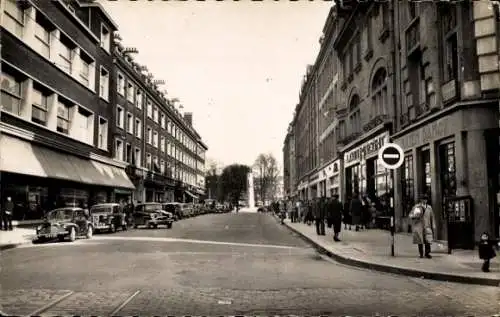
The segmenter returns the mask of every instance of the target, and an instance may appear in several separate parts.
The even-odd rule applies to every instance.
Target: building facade
[[[110,98],[110,76],[113,66],[111,51],[114,30],[118,27],[98,4],[84,2],[40,1],[21,1],[7,0],[1,2],[1,28],[2,67],[0,141],[2,152],[0,163],[1,179],[1,200],[11,196],[15,204],[14,220],[40,219],[45,212],[56,207],[72,205],[85,206],[100,202],[113,201],[117,191],[130,192],[134,186],[125,172],[126,164],[111,157],[112,148],[106,138],[100,137],[109,133],[107,123],[112,120]]]
[[[291,141],[290,134],[290,129],[289,129],[285,138],[284,144],[283,147],[283,174],[284,192],[285,196],[290,197],[291,195],[291,182],[290,171],[291,167],[290,148]]]
[[[500,216],[499,100],[500,76],[498,64],[500,31],[498,7],[485,2],[416,2],[412,1],[368,2],[343,2],[335,6],[327,21],[333,31],[333,55],[339,56],[337,70],[328,71],[331,80],[321,75],[327,59],[321,48],[314,66],[309,67],[308,78],[314,78],[314,82],[306,83],[302,86],[300,102],[292,124],[295,128],[298,183],[297,188],[305,199],[327,194],[323,180],[328,171],[321,168],[322,163],[337,162],[330,167],[338,171],[340,195],[345,202],[355,190],[374,201],[381,214],[390,215],[394,212],[396,228],[401,231],[411,230],[407,215],[420,194],[428,195],[436,215],[437,237],[446,240],[451,234],[448,223],[460,229],[454,233],[456,239],[474,243],[482,232],[488,231],[499,236]],[[386,170],[377,159],[378,150],[389,141],[399,144],[405,151],[403,167],[393,171]],[[315,116],[306,100],[315,99],[318,111]],[[334,100],[329,107],[327,85],[333,88]],[[318,160],[314,159],[314,146],[318,148]],[[329,43],[325,30],[321,40]],[[316,97],[307,96],[310,91],[315,91]],[[335,110],[330,118],[329,109]],[[428,25],[438,26],[429,29]]]
[[[113,90],[113,116],[115,120],[111,123],[113,151],[114,158],[124,162],[128,165],[127,172],[137,189],[133,192],[133,201],[154,201],[158,202],[171,201],[195,201],[205,194],[204,185],[204,177],[205,155],[207,148],[192,125],[193,118],[192,113],[182,114],[158,87],[160,82],[154,80],[152,74],[147,73],[147,68],[133,61],[132,54],[138,50],[134,48],[125,48],[118,40],[114,52],[114,70],[111,83]]]
[[[460,233],[477,241],[481,233],[486,231],[498,233],[499,155],[498,120],[499,91],[500,87],[497,44],[498,25],[493,8],[488,2],[428,3],[415,3],[404,1],[398,3],[396,20],[398,21],[397,41],[401,43],[401,63],[398,69],[401,92],[397,110],[399,121],[392,137],[393,141],[403,147],[406,152],[404,167],[395,171],[396,186],[395,201],[397,216],[404,231],[407,224],[406,217],[417,194],[422,193],[429,195],[436,215],[439,238],[447,238],[447,219],[451,218],[470,228]],[[463,208],[453,201],[458,197],[471,197],[470,208]],[[430,30],[426,25],[438,25]]]

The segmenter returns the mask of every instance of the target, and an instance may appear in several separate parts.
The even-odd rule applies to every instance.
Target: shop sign
[[[335,161],[324,168],[323,171],[324,176],[328,178],[338,173],[339,171],[339,161],[337,160]]]
[[[345,153],[344,156],[344,162],[345,166],[354,164],[359,162],[369,156],[373,154],[378,154],[379,149],[386,143],[389,141],[389,132],[384,132],[384,133],[376,137],[356,148],[352,150]]]
[[[427,125],[415,131],[409,133],[393,141],[400,145],[404,149],[409,149],[418,146],[423,145],[432,141],[444,138],[450,135],[451,131],[450,127],[453,123],[450,124],[450,120],[453,120],[449,117],[445,117]]]
[[[314,182],[318,180],[320,176],[320,174],[318,173],[315,174],[309,177],[309,182]]]

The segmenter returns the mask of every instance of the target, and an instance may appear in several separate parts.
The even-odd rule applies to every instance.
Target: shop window
[[[421,181],[420,190],[419,194],[425,194],[431,197],[431,168],[430,155],[430,151],[429,149],[425,149],[420,152],[421,160],[420,164],[420,168],[419,170],[423,172],[420,175]]]
[[[409,213],[415,202],[414,183],[414,174],[413,170],[414,164],[413,156],[408,154],[405,158],[402,170],[402,189],[403,193],[402,197],[403,213],[403,217],[406,217]]]
[[[439,150],[440,168],[441,184],[443,199],[449,197],[457,196],[456,195],[457,188],[456,177],[455,152],[455,143],[451,142],[446,144],[440,145]]]

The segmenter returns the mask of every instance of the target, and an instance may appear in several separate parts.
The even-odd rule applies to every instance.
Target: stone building
[[[438,238],[447,239],[447,218],[461,224],[460,238],[471,246],[483,231],[495,232],[498,236],[499,149],[498,129],[493,133],[498,126],[498,112],[500,81],[499,76],[497,42],[499,30],[494,11],[487,1],[426,3],[399,1],[394,15],[398,25],[396,41],[400,50],[400,60],[398,85],[401,89],[399,96],[397,112],[398,119],[392,140],[404,148],[406,154],[403,167],[395,171],[395,205],[399,228],[407,231],[406,217],[418,194],[424,193],[429,195],[435,212],[438,226]],[[471,197],[470,208],[453,202],[458,197]],[[429,28],[430,24],[438,27]]]

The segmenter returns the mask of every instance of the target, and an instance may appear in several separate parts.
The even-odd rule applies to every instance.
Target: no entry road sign
[[[383,166],[388,169],[397,169],[403,164],[404,160],[404,152],[402,148],[398,145],[394,143],[388,143],[381,148],[378,153],[378,158]]]

